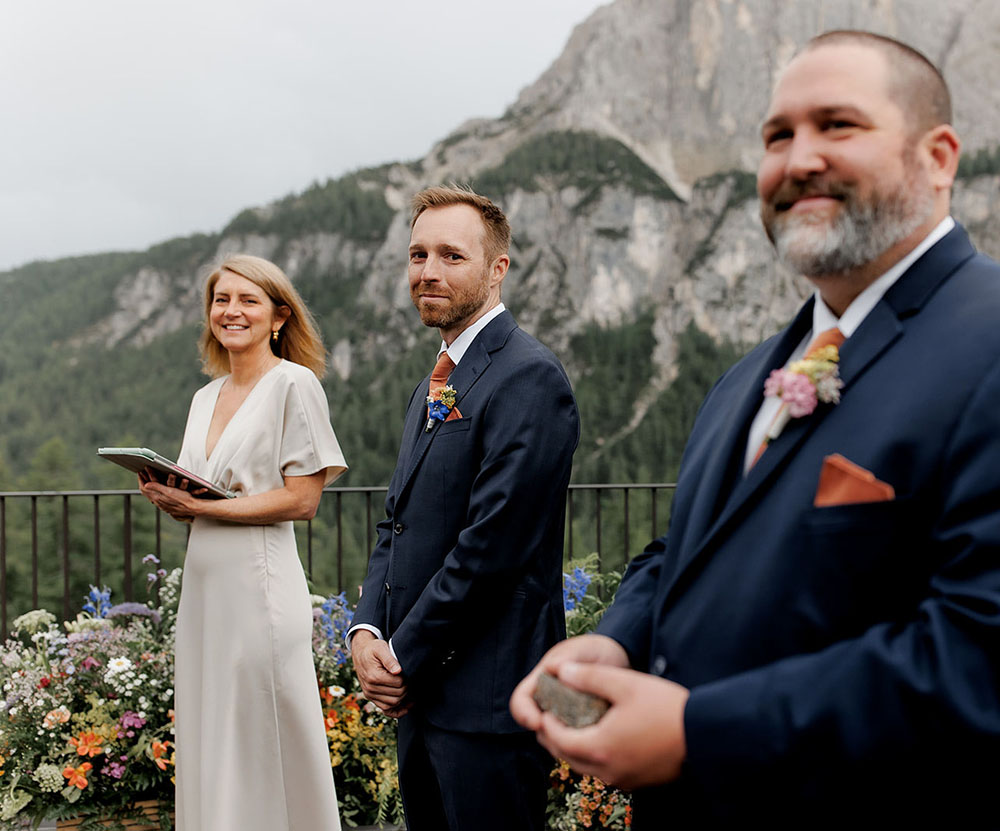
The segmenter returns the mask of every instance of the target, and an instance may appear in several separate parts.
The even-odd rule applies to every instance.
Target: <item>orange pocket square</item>
[[[461,413],[457,407],[453,407],[448,414],[445,421],[449,421],[459,419],[463,417]]]
[[[896,497],[893,486],[879,480],[869,471],[850,461],[840,454],[825,456],[813,505],[819,507],[886,501],[891,501]]]

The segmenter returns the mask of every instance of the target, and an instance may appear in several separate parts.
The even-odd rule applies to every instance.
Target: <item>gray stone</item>
[[[609,702],[597,696],[569,688],[552,675],[543,673],[539,678],[534,696],[534,700],[543,711],[550,711],[568,726],[578,728],[594,724],[603,716],[610,706]]]

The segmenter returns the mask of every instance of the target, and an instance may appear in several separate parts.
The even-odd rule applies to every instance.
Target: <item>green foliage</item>
[[[323,185],[316,183],[299,195],[291,195],[266,208],[245,210],[235,217],[224,230],[222,234],[276,234],[286,238],[314,232],[336,233],[353,240],[372,243],[381,241],[385,236],[394,213],[385,201],[380,183],[366,178],[364,174],[356,173],[334,180],[329,180]]]
[[[984,175],[995,175],[1000,174],[1000,143],[992,148],[982,147],[974,153],[965,155],[960,158],[957,173],[957,179],[969,179]]]
[[[658,174],[621,142],[591,132],[563,131],[548,133],[530,138],[511,151],[500,165],[481,172],[474,177],[473,186],[478,192],[500,197],[516,188],[532,191],[548,188],[559,189],[572,186],[585,192],[576,207],[577,212],[584,210],[604,186],[621,186],[639,194],[666,200],[678,200],[677,196]]]

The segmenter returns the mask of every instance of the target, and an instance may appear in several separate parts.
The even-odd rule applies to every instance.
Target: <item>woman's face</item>
[[[210,328],[215,337],[229,353],[241,353],[267,349],[273,332],[281,327],[288,316],[288,307],[277,307],[262,289],[250,280],[227,270],[222,270],[213,290],[213,297],[209,315]]]

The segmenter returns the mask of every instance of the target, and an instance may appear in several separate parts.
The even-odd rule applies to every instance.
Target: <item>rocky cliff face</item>
[[[275,232],[230,232],[203,254],[206,263],[228,251],[247,251],[277,260],[295,278],[307,274],[334,281],[344,274],[360,276],[351,288],[379,325],[365,335],[335,338],[333,368],[347,380],[361,356],[408,347],[416,338],[404,274],[408,232],[407,199],[423,185],[477,179],[492,170],[493,192],[508,212],[514,231],[513,267],[505,287],[505,299],[525,326],[562,353],[578,331],[591,324],[613,327],[634,319],[644,309],[654,308],[655,373],[636,405],[636,412],[675,377],[678,339],[691,323],[714,339],[750,345],[773,332],[789,319],[808,292],[807,284],[779,268],[759,227],[751,174],[759,155],[758,125],[777,74],[799,44],[828,28],[867,28],[899,37],[923,50],[944,69],[953,89],[958,126],[968,150],[996,146],[1000,130],[1000,90],[993,71],[1000,44],[1000,5],[988,0],[836,0],[619,0],[600,9],[576,28],[562,56],[497,120],[473,120],[441,140],[421,162],[359,174],[362,189],[380,191],[395,214],[381,239],[357,241],[334,227],[291,236]],[[118,307],[81,340],[142,345],[200,316],[200,277],[193,269],[170,272],[146,264],[124,279],[113,294]],[[509,171],[512,154],[530,140],[582,131],[615,140],[646,165],[657,187],[635,187],[625,178],[607,174],[601,182],[582,186],[571,177]],[[954,210],[988,251],[998,238],[997,179],[989,175],[958,184]]]
[[[431,178],[472,175],[533,133],[572,129],[591,130],[620,139],[653,168],[679,193],[686,197],[695,181],[721,170],[755,168],[759,150],[758,127],[774,81],[795,50],[811,36],[831,28],[863,28],[902,39],[924,52],[943,70],[953,90],[957,125],[969,150],[995,145],[1000,131],[1000,90],[989,71],[1000,45],[1000,5],[987,0],[835,0],[620,0],[598,10],[575,30],[563,54],[538,81],[523,91],[502,120],[470,122],[442,140],[423,163]]]

